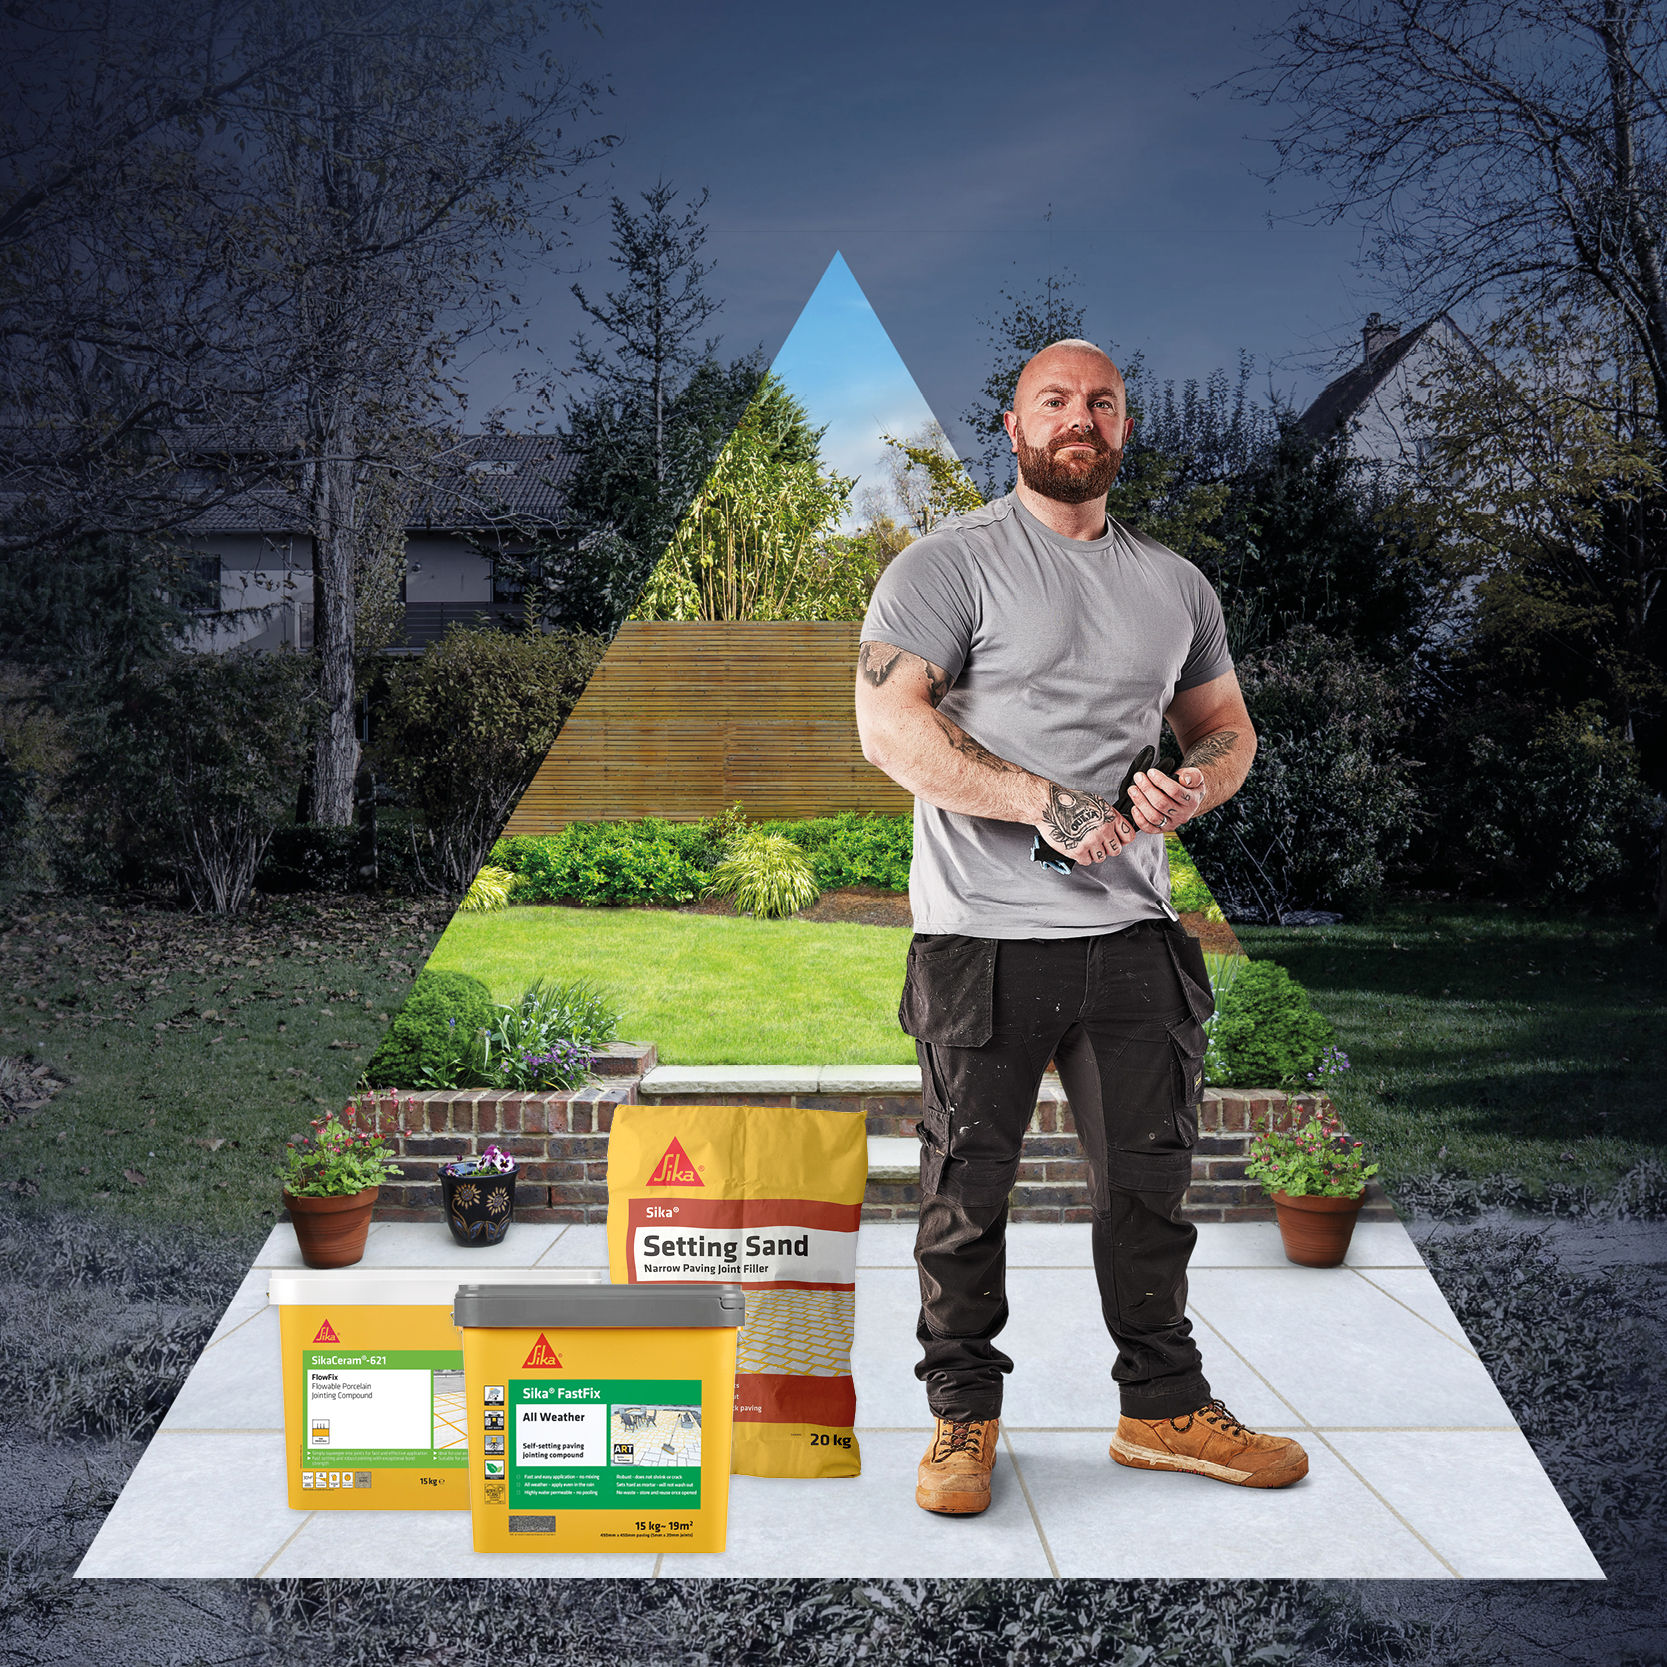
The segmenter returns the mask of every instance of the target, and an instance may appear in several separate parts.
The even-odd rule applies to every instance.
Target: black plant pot
[[[460,1176],[441,1171],[443,1204],[447,1222],[455,1242],[466,1247],[480,1247],[498,1243],[503,1239],[512,1220],[517,1172],[493,1172]]]

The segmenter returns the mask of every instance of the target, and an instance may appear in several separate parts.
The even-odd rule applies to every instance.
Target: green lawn
[[[66,1085],[41,1108],[21,1111],[0,1101],[0,1189],[36,1208],[71,1207],[241,1232],[278,1213],[278,1163],[285,1143],[325,1106],[342,1107],[449,912],[443,903],[344,898],[258,899],[248,914],[231,922],[154,907],[112,907],[71,899],[21,899],[0,910],[0,1056],[46,1064]]]
[[[523,907],[455,917],[429,963],[436,969],[467,971],[485,981],[497,1001],[511,1000],[537,977],[592,978],[610,993],[622,1011],[621,1037],[654,1042],[662,1062],[680,1064],[799,1064],[914,1063],[914,1047],[895,1022],[910,934],[907,929],[678,913],[666,910]]]
[[[1661,1158],[1667,1135],[1667,951],[1653,945],[1643,920],[1446,905],[1393,907],[1371,923],[1300,929],[1236,928],[1250,955],[1280,960],[1336,1025],[1353,1068],[1337,1098],[1350,1128],[1380,1156],[1385,1181],[1440,1172],[1476,1180],[1512,1175],[1537,1196],[1551,1183],[1605,1190],[1640,1158]]]
[[[0,1190],[25,1203],[246,1231],[277,1213],[275,1167],[285,1139],[325,1106],[344,1102],[441,923],[445,907],[360,898],[264,900],[249,917],[228,923],[155,908],[25,898],[0,911],[0,1056],[45,1063],[68,1085],[38,1110],[0,1103]],[[1540,1195],[1552,1183],[1600,1190],[1667,1141],[1667,952],[1652,946],[1644,922],[1474,907],[1396,906],[1369,923],[1300,930],[1239,929],[1248,950],[1284,962],[1336,1024],[1355,1067],[1338,1097],[1347,1120],[1382,1161],[1385,1181],[1512,1176]],[[503,999],[540,973],[594,977],[621,998],[625,1036],[652,1040],[670,1063],[910,1062],[913,1047],[894,1026],[907,931],[645,911],[532,908],[458,918],[441,941],[432,964],[476,970]]]

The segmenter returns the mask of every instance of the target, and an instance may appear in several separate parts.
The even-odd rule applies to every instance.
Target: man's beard
[[[1062,503],[1077,504],[1102,496],[1108,492],[1118,472],[1123,454],[1121,448],[1111,449],[1096,431],[1053,442],[1055,448],[1073,444],[1093,447],[1097,455],[1091,467],[1059,460],[1052,449],[1031,447],[1025,440],[1021,425],[1016,436],[1019,473],[1025,484],[1040,495]]]

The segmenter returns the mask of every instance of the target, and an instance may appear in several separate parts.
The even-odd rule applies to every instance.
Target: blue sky
[[[827,428],[820,449],[825,466],[859,479],[851,509],[858,510],[863,490],[884,478],[885,445],[879,436],[911,437],[933,418],[931,410],[844,259],[836,253],[771,366],[810,412],[814,425]]]
[[[460,368],[476,418],[495,405],[530,422],[514,384],[517,372],[558,373],[572,363],[571,338],[583,320],[568,286],[608,287],[608,197],[639,207],[638,193],[665,177],[689,198],[708,188],[710,291],[724,302],[712,325],[727,356],[760,347],[772,358],[837,252],[843,255],[925,398],[963,454],[971,449],[958,423],[988,371],[988,319],[1002,308],[1001,290],[1032,289],[1050,274],[1074,274],[1088,334],[1123,355],[1139,349],[1157,382],[1235,367],[1242,348],[1255,358],[1260,382],[1303,404],[1358,351],[1361,318],[1387,301],[1369,272],[1358,271],[1359,229],[1300,223],[1312,200],[1302,189],[1265,185],[1273,133],[1288,113],[1235,96],[1222,83],[1259,62],[1258,35],[1287,15],[1283,2],[1208,0],[1160,9],[1112,0],[1059,0],[1042,12],[977,0],[843,1],[839,6],[599,0],[593,29],[557,25],[550,44],[573,68],[605,85],[599,117],[576,128],[616,133],[620,142],[589,170],[571,246],[516,276],[524,333],[475,348]]]

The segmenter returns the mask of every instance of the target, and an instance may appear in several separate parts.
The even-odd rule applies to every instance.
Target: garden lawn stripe
[[[471,973],[486,983],[497,1001],[512,1001],[535,977],[589,978],[599,983],[621,1009],[620,1037],[654,1042],[663,1064],[912,1064],[914,1045],[897,1026],[896,1013],[910,933],[907,929],[681,913],[669,910],[538,907],[456,916],[436,948],[431,967]]]

